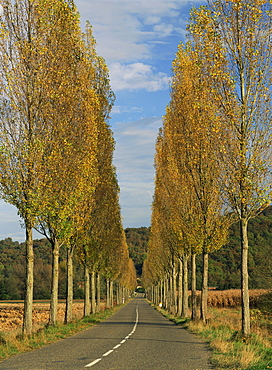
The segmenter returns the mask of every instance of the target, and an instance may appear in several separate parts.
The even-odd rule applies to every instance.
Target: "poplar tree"
[[[1,100],[1,155],[0,159],[1,173],[1,190],[3,198],[15,206],[23,220],[26,231],[26,256],[27,262],[26,289],[24,313],[23,332],[29,334],[32,330],[33,267],[34,259],[32,233],[32,229],[36,222],[36,218],[43,200],[41,191],[43,182],[44,164],[47,160],[48,152],[47,147],[48,133],[47,122],[44,118],[46,107],[48,103],[49,96],[53,94],[53,88],[48,86],[48,80],[52,71],[52,66],[49,62],[48,54],[49,50],[44,37],[52,32],[51,25],[44,21],[43,12],[43,1],[19,0],[15,2],[8,0],[2,0],[1,4],[3,8],[1,16],[0,72]]]
[[[241,239],[241,283],[242,305],[242,332],[245,337],[250,334],[249,290],[248,281],[248,240],[247,231],[248,221],[271,203],[271,150],[272,146],[271,123],[271,71],[272,31],[271,2],[263,0],[210,0],[207,7],[201,7],[192,11],[189,29],[193,47],[207,66],[207,72],[211,77],[210,81],[213,101],[217,107],[218,116],[222,124],[221,129],[218,134],[220,150],[219,157],[224,174],[222,178],[225,197],[231,209],[235,211],[240,221]]]
[[[50,33],[45,33],[44,44],[47,49],[48,65],[50,73],[47,80],[48,89],[47,96],[47,104],[44,110],[44,119],[47,124],[48,140],[46,149],[48,153],[43,169],[44,173],[42,190],[43,200],[38,218],[39,222],[38,230],[48,238],[52,246],[52,281],[49,324],[55,324],[56,319],[58,296],[58,270],[59,250],[62,245],[67,245],[67,264],[71,268],[72,249],[70,242],[76,231],[78,210],[94,191],[97,177],[96,169],[97,126],[96,117],[99,112],[99,103],[96,93],[88,81],[93,78],[94,69],[86,56],[76,8],[73,3],[61,0],[52,0],[48,1],[42,1],[42,10],[40,16],[40,32],[47,28],[51,29]]]
[[[95,48],[96,44],[95,40],[92,34],[92,29],[89,22],[87,22],[84,34],[82,36],[85,62],[88,64],[87,75],[82,79],[83,85],[95,92],[97,103],[97,108],[95,111],[95,122],[97,129],[97,133],[95,151],[95,169],[91,167],[89,168],[96,180],[94,189],[90,192],[82,191],[84,195],[83,201],[79,203],[75,210],[76,220],[75,228],[76,233],[68,244],[67,257],[67,287],[66,322],[72,320],[72,294],[73,290],[72,275],[72,257],[77,245],[79,248],[79,254],[84,266],[87,286],[89,281],[88,276],[90,269],[92,278],[91,283],[92,294],[91,295],[92,302],[91,309],[93,314],[99,306],[100,302],[95,303],[95,275],[101,266],[103,258],[103,254],[106,253],[106,246],[102,244],[104,228],[104,219],[107,208],[107,203],[110,202],[109,188],[114,186],[113,179],[115,175],[112,163],[114,146],[114,142],[111,130],[108,123],[109,115],[115,99],[114,94],[111,89],[109,77],[109,72],[105,62],[102,57],[98,56]],[[88,291],[89,287],[86,286],[85,290],[86,296],[84,313],[89,314]],[[92,183],[88,178],[85,187],[89,187]]]
[[[176,229],[181,235],[188,249],[201,250],[203,255],[203,277],[202,284],[201,317],[205,323],[207,312],[208,274],[208,252],[221,247],[225,241],[230,219],[224,215],[224,209],[221,194],[221,186],[220,177],[222,169],[218,160],[217,148],[218,144],[218,135],[221,125],[217,115],[216,106],[211,99],[210,77],[206,72],[206,65],[196,51],[192,49],[189,42],[185,47],[180,45],[175,59],[173,63],[173,74],[171,100],[165,116],[164,125],[165,140],[168,144],[169,168],[172,179],[171,183],[176,187],[172,191],[175,196],[176,202],[172,205],[175,211]]]

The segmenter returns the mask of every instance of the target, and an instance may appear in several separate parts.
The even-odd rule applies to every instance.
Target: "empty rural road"
[[[41,370],[45,369],[54,370],[71,369],[78,370],[82,369],[107,370],[148,370],[152,369],[169,370],[201,370],[212,369],[209,360],[210,353],[206,345],[197,337],[166,319],[146,302],[144,298],[135,298],[111,317],[95,326],[66,339],[37,350],[12,357],[0,364],[0,369],[33,370]]]

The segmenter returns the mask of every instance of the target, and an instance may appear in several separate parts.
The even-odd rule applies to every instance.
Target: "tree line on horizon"
[[[51,268],[49,325],[54,325],[56,321],[59,286],[60,265],[59,261],[61,250],[65,250],[66,260],[66,303],[65,322],[71,321],[73,296],[73,262],[75,258],[84,268],[84,315],[94,312],[100,301],[99,296],[100,277],[104,276],[107,287],[107,306],[111,304],[114,279],[126,292],[136,286],[135,268],[129,255],[121,220],[119,200],[119,188],[112,160],[115,143],[108,121],[115,98],[110,86],[108,69],[103,58],[96,53],[96,44],[89,21],[82,33],[77,8],[72,0],[1,0],[0,32],[0,194],[3,199],[17,208],[26,232],[25,253],[25,269],[23,334],[32,334],[32,311],[34,279],[34,263],[35,257],[32,232],[34,228],[50,242],[52,257]]]
[[[272,284],[272,257],[271,253],[272,237],[272,205],[255,218],[249,221],[249,243],[250,247],[249,266],[249,289],[270,289]],[[239,223],[231,225],[227,243],[220,249],[210,254],[209,259],[209,286],[218,290],[239,289],[240,285],[240,275],[239,271],[240,261],[240,240]],[[20,300],[24,298],[25,262],[25,245],[9,238],[0,241],[0,300]],[[35,256],[34,273],[34,299],[50,299],[50,292],[52,265],[52,256],[50,244],[46,238],[34,241],[34,252]],[[140,227],[138,228],[125,228],[125,233],[130,257],[134,263],[138,278],[141,279],[142,266],[147,256],[150,227]],[[74,263],[74,299],[84,299],[84,268],[76,257]],[[66,293],[66,249],[60,248],[59,299],[65,299]],[[197,290],[201,290],[201,254],[196,257],[197,273]],[[106,300],[107,295],[106,282],[102,275],[101,280],[101,299]],[[116,296],[118,286],[115,281],[114,292]],[[189,277],[189,291],[191,288],[190,283],[191,279]],[[189,275],[191,270],[189,261]]]
[[[272,31],[271,2],[264,0],[208,0],[207,5],[191,9],[187,31],[186,44],[180,44],[172,65],[173,72],[170,98],[156,144],[155,165],[156,173],[154,199],[152,209],[151,234],[147,256],[143,269],[144,284],[152,298],[167,294],[170,298],[169,308],[178,316],[188,317],[188,261],[190,257],[192,320],[199,318],[196,308],[196,255],[202,255],[202,275],[200,317],[205,324],[207,317],[208,272],[209,255],[217,251],[225,244],[231,224],[238,221],[240,225],[241,259],[240,263],[242,308],[242,335],[247,338],[250,333],[250,318],[248,261],[249,255],[248,222],[271,204],[271,153],[272,147],[271,122],[271,79]]]

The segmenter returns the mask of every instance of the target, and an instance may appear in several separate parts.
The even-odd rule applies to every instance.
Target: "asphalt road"
[[[0,369],[7,370],[11,369],[22,370],[42,370],[46,369],[55,370],[71,369],[80,370],[147,370],[151,369],[162,370],[201,370],[212,369],[209,360],[210,353],[205,343],[185,329],[174,324],[164,317],[153,308],[142,298],[135,298],[111,317],[95,326],[71,337],[37,350],[12,357],[0,364]]]

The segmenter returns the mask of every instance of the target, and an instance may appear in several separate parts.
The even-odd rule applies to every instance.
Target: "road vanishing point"
[[[210,352],[206,343],[186,329],[171,322],[152,307],[148,303],[144,298],[138,297],[133,299],[109,318],[95,326],[40,349],[14,356],[0,363],[0,369],[7,370],[13,369],[20,370],[70,370],[152,370],[199,370],[214,369],[209,362]]]

